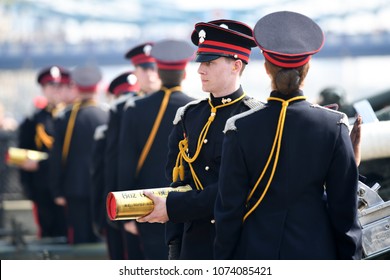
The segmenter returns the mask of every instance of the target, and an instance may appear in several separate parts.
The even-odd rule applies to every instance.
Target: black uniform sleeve
[[[18,129],[18,147],[24,149],[34,149],[35,124],[32,118],[26,118],[20,125]],[[21,169],[19,169],[21,183],[24,191],[27,198],[34,201],[35,200],[34,193],[32,189],[32,182],[33,176],[32,172],[25,171]]]
[[[59,118],[55,120],[54,127],[54,142],[53,147],[49,155],[49,164],[50,162],[49,173],[50,187],[53,198],[59,197],[64,195],[61,185],[62,171],[63,166],[62,165],[62,149],[64,141],[65,134],[67,121],[63,118]]]

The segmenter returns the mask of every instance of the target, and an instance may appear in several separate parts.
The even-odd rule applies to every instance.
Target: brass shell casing
[[[47,153],[33,150],[23,149],[14,147],[10,147],[7,151],[6,162],[9,165],[19,166],[28,159],[36,161],[39,161],[48,159],[48,155]]]
[[[129,191],[122,191],[112,192],[108,193],[106,200],[106,208],[108,217],[112,220],[125,220],[136,219],[146,215],[153,211],[154,207],[154,202],[142,193],[145,191],[149,191],[158,196],[163,197],[167,197],[169,192],[184,192],[192,190],[191,186],[187,185],[174,188],[170,187],[160,188],[144,189]]]

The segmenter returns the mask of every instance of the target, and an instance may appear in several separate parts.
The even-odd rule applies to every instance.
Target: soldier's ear
[[[235,59],[232,69],[234,71],[238,70],[242,68],[242,64],[243,62],[241,60],[237,59],[236,61]]]
[[[267,63],[264,62],[264,67],[267,74],[268,76],[270,74],[268,68]]]

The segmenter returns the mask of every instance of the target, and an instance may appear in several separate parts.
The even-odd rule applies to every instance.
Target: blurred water
[[[386,90],[390,89],[390,80],[387,68],[390,63],[390,56],[348,57],[342,59],[334,58],[317,58],[314,56],[311,62],[311,67],[305,83],[304,92],[310,102],[316,102],[319,92],[327,86],[339,86],[344,88],[347,94],[346,98],[349,103],[358,100],[380,93]],[[13,116],[19,120],[26,114],[32,110],[32,101],[33,97],[40,94],[40,90],[36,82],[36,69],[26,69],[13,71],[0,71],[0,101],[6,108],[8,114]],[[248,95],[264,100],[268,97],[270,90],[270,82],[268,77],[265,72],[262,60],[251,60],[246,69],[242,78],[242,84],[245,91]],[[187,68],[187,77],[183,84],[183,90],[193,97],[200,98],[207,96],[201,89],[200,79],[197,73],[198,63],[190,63]],[[99,99],[105,101],[104,90],[113,78],[124,71],[131,69],[132,65],[125,63],[121,65],[103,66],[102,68],[104,79],[102,84]]]

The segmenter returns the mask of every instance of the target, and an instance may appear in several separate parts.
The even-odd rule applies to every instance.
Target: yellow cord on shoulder
[[[49,151],[52,147],[54,140],[54,139],[52,136],[48,135],[43,124],[41,123],[40,123],[36,125],[36,132],[35,139],[35,143],[38,149],[41,149],[43,145],[45,145]]]
[[[241,100],[245,97],[245,92],[243,95],[236,99],[231,102],[214,106],[212,104],[210,99],[207,100],[211,108],[211,112],[207,122],[200,133],[197,143],[197,148],[194,155],[191,157],[187,155],[188,145],[188,139],[186,138],[180,141],[178,145],[179,151],[176,162],[176,164],[173,170],[173,182],[176,182],[180,176],[180,180],[184,180],[184,173],[183,158],[188,164],[197,189],[202,191],[204,188],[193,167],[192,164],[198,157],[202,148],[203,144],[208,132],[210,127],[216,116],[217,109],[224,107],[229,106]]]
[[[250,210],[244,215],[243,222],[247,219],[250,214],[256,209],[263,199],[272,181],[278,162],[284,126],[287,109],[290,102],[298,100],[303,100],[307,98],[303,96],[298,96],[288,100],[284,100],[279,98],[273,97],[269,97],[268,100],[274,100],[282,102],[282,108],[279,117],[277,129],[272,147],[268,159],[264,168],[255,185],[248,196],[246,202],[247,203],[249,202],[266,172],[273,157],[275,157],[274,162],[271,173],[265,188],[263,192],[258,200],[254,206],[252,206]],[[274,156],[275,148],[277,146],[276,150],[276,154]]]
[[[64,141],[62,152],[62,160],[63,164],[65,164],[69,151],[70,144],[72,136],[76,118],[80,107],[81,102],[77,102],[73,105],[67,126]]]
[[[78,101],[73,104],[70,116],[67,125],[62,152],[62,160],[63,164],[65,164],[68,156],[71,140],[73,133],[75,123],[78,112],[80,108],[90,106],[94,106],[96,105],[96,101],[92,99],[91,100],[83,101]]]
[[[162,87],[162,89],[165,93],[158,113],[150,134],[144,147],[139,158],[136,170],[136,174],[138,175],[150,150],[159,127],[165,112],[172,92],[181,90],[181,86],[177,86],[169,89],[165,87]]]

